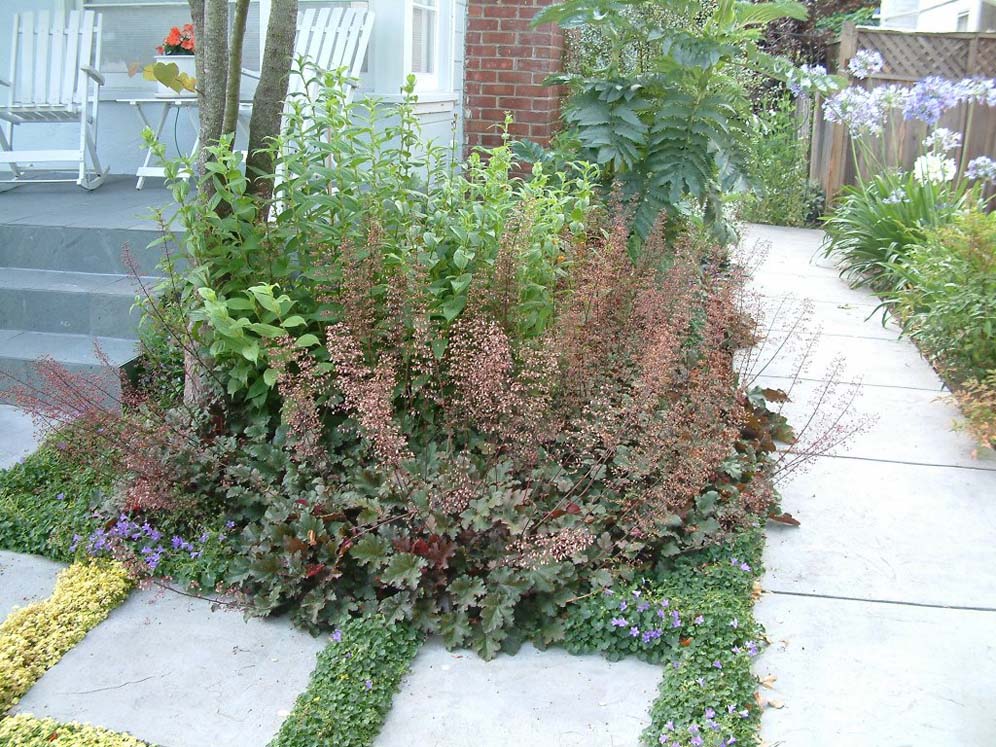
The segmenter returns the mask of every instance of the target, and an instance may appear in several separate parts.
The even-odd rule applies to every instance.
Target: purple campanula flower
[[[207,542],[210,536],[210,532],[205,531],[201,535],[199,539],[199,542],[203,544],[203,543]]]
[[[645,601],[641,601],[637,607],[637,611],[641,613],[644,612],[650,608],[650,604]]]
[[[676,670],[678,670],[681,666],[679,661],[676,660],[672,662],[672,668]]]
[[[65,499],[65,492],[61,492],[56,495],[56,500],[60,501],[64,501]]]
[[[738,629],[740,624],[738,618],[734,617],[729,623],[730,627],[734,629]]]
[[[742,709],[739,713],[740,717],[743,719],[749,718],[749,710],[745,708],[746,709]]]
[[[749,572],[753,569],[751,567],[748,563],[744,562],[740,563],[739,569],[745,572]]]
[[[708,729],[712,731],[719,731],[720,728],[718,723],[712,719],[706,719],[705,724]]]
[[[632,594],[634,598],[640,598],[641,594],[641,590],[633,590]]]
[[[704,677],[700,677],[696,679],[696,683],[701,687],[705,687],[705,679]]]
[[[664,727],[666,731],[672,732],[675,731],[675,725],[673,720],[669,720],[669,721],[665,723]]]
[[[373,684],[371,680],[370,679],[366,679],[364,683],[364,685],[367,690],[371,690],[373,686]]]
[[[185,542],[181,537],[177,536],[173,536],[171,540],[171,545],[174,550],[180,549]]]
[[[625,618],[619,617],[610,620],[610,625],[616,627],[626,627],[628,624],[628,622]]]
[[[631,637],[639,637],[640,635],[640,630],[637,626],[632,626],[629,632]]]
[[[699,625],[703,624],[704,622],[704,616],[700,615],[698,615],[698,616],[694,618],[694,624]]]
[[[693,747],[700,747],[705,743],[701,736],[695,734],[690,740],[689,744]]]
[[[731,652],[735,654],[739,654],[741,653],[741,649],[739,646],[736,646],[732,647]]]
[[[79,544],[82,539],[81,535],[77,534],[73,534],[71,544],[69,548],[69,552],[75,552]]]
[[[671,611],[671,628],[677,628],[681,627],[682,623],[678,610]]]
[[[332,641],[338,643],[342,641],[342,633],[341,629],[336,628],[332,633],[330,637]]]
[[[627,604],[625,600],[619,602],[619,610],[622,611],[626,611],[627,609]]]
[[[704,712],[704,717],[707,719],[714,719],[716,714],[715,710],[711,707],[707,707]]]
[[[747,651],[749,656],[753,657],[758,655],[759,651],[756,641],[751,640],[746,643]]]
[[[879,52],[871,50],[860,50],[851,57],[848,63],[848,69],[852,76],[859,79],[865,79],[876,73],[881,71],[884,65],[884,60]]]
[[[718,659],[713,662],[712,666],[717,669],[723,669],[723,666],[720,660],[719,661]]]
[[[735,705],[731,704],[727,706],[727,710],[728,714],[733,715],[736,711],[737,710]]]
[[[689,725],[688,728],[688,732],[692,734],[697,734],[700,732],[700,728],[698,725],[693,723],[693,724]]]
[[[235,521],[230,520],[225,523],[225,527],[226,529],[230,529],[234,528],[236,525]]]

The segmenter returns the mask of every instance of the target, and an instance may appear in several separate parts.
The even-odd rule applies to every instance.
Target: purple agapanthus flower
[[[824,113],[827,120],[831,122],[845,125],[852,136],[871,135],[881,134],[884,126],[884,112],[879,98],[870,91],[857,87],[850,87],[842,90],[826,100],[824,104]]]
[[[904,117],[908,120],[916,119],[925,122],[929,125],[934,125],[944,113],[958,105],[962,97],[958,86],[952,81],[936,76],[929,76],[917,82],[912,88],[904,109]]]
[[[865,79],[882,70],[884,65],[884,61],[881,54],[876,51],[870,50],[860,50],[851,57],[848,63],[848,69],[852,76],[859,79]]]
[[[961,144],[962,138],[961,134],[942,127],[936,129],[925,138],[922,144],[925,149],[937,153],[945,153],[958,148]]]
[[[996,161],[986,156],[981,156],[971,160],[967,165],[966,173],[966,177],[973,180],[996,182]]]
[[[889,195],[882,199],[882,203],[890,205],[900,204],[906,201],[907,195],[905,191],[902,187],[898,187],[889,194]]]

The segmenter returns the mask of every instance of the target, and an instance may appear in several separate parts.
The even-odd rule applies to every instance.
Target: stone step
[[[100,386],[108,393],[107,401],[117,400],[120,394],[119,370],[138,357],[139,346],[136,340],[112,337],[42,332],[29,330],[0,330],[0,403],[13,403],[11,390],[19,384],[45,390],[45,382],[37,370],[36,361],[41,358],[53,359],[71,372],[99,377]]]
[[[143,284],[151,291],[156,282],[155,278],[134,278],[126,275],[85,273],[0,266],[0,329],[16,329],[28,331],[124,338],[136,338],[140,311],[133,308]]]
[[[25,225],[15,223],[0,225],[0,266],[47,270],[108,274],[129,274],[131,270],[123,259],[123,249],[127,247],[140,273],[147,275],[157,274],[159,262],[165,251],[159,244],[149,247],[161,235],[155,230],[135,229]]]

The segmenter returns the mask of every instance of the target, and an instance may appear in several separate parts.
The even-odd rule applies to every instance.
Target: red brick
[[[466,79],[470,81],[485,82],[498,82],[498,73],[494,70],[489,70],[471,69],[468,63],[468,69],[465,74]]]
[[[517,34],[513,32],[489,31],[485,31],[482,36],[482,41],[484,44],[503,45],[510,45],[516,43]]]
[[[499,107],[498,99],[494,96],[476,95],[468,95],[466,98],[467,106],[469,107],[481,109],[494,109]]]
[[[517,95],[517,89],[520,88],[512,83],[500,83],[478,84],[479,90],[474,93],[480,93],[485,95],[500,96]],[[504,79],[504,73],[501,78]]]

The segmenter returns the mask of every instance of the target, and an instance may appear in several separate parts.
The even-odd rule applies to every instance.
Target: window
[[[408,61],[408,70],[416,75],[418,89],[438,89],[438,57],[439,15],[438,0],[411,0],[410,7],[407,44],[409,48]]]
[[[112,98],[122,95],[140,95],[153,89],[154,85],[144,80],[141,74],[142,68],[153,61],[155,49],[173,26],[180,26],[190,22],[190,9],[186,0],[83,0],[82,8],[96,10],[103,18],[102,49],[100,68],[107,80],[107,87],[102,90],[102,98]],[[259,1],[251,0],[243,53],[243,67],[258,69],[260,61]],[[234,11],[234,0],[229,0]]]
[[[961,32],[968,30],[969,20],[969,12],[963,12],[958,14],[956,24],[956,31]]]

